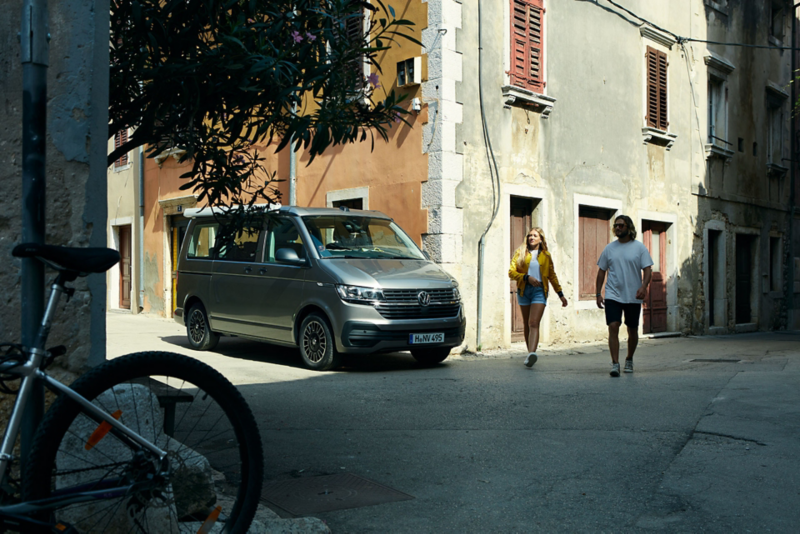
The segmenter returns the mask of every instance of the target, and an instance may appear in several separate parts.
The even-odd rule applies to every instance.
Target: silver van
[[[457,282],[428,258],[391,218],[377,211],[324,208],[281,207],[235,223],[221,209],[191,209],[184,214],[191,219],[182,245],[177,270],[177,307],[173,317],[186,327],[189,343],[197,350],[214,349],[221,335],[251,338],[285,346],[297,346],[307,367],[322,371],[338,367],[341,353],[370,353],[408,350],[421,364],[432,365],[442,362],[464,339],[466,324]]]

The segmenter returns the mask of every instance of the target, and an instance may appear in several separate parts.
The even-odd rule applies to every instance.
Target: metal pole
[[[49,42],[47,6],[46,0],[24,0],[20,38],[23,73],[22,200],[22,241],[29,243],[44,243],[45,231],[45,172],[47,77]],[[28,348],[34,347],[37,335],[44,313],[44,265],[33,258],[22,259],[21,288],[21,323],[22,343]],[[23,467],[37,427],[42,417],[44,406],[44,386],[37,381],[27,405],[21,428],[21,460]]]
[[[288,144],[290,152],[289,153],[290,162],[289,173],[289,206],[296,206],[296,155],[294,147],[294,135],[292,135]],[[292,113],[296,116],[296,105],[294,103]]]

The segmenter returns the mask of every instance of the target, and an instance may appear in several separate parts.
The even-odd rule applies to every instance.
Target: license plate
[[[426,334],[409,334],[409,344],[417,344],[440,343],[445,342],[444,333],[428,333]]]

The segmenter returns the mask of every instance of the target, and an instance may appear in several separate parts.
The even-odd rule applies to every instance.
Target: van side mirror
[[[275,258],[277,262],[282,263],[294,265],[305,265],[306,261],[298,256],[297,252],[290,248],[279,248],[275,253]]]
[[[425,257],[427,260],[431,260],[430,256],[427,251],[423,250],[422,252]]]

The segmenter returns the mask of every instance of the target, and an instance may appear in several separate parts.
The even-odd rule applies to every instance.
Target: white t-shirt
[[[538,260],[539,249],[531,251],[531,261],[529,267],[528,273],[529,277],[541,282],[540,266]]]
[[[598,267],[607,272],[607,279],[605,293],[605,299],[616,301],[622,303],[640,303],[643,301],[636,298],[636,293],[642,284],[642,270],[654,264],[648,250],[641,242],[634,240],[624,243],[615,240],[605,247],[597,263]]]

